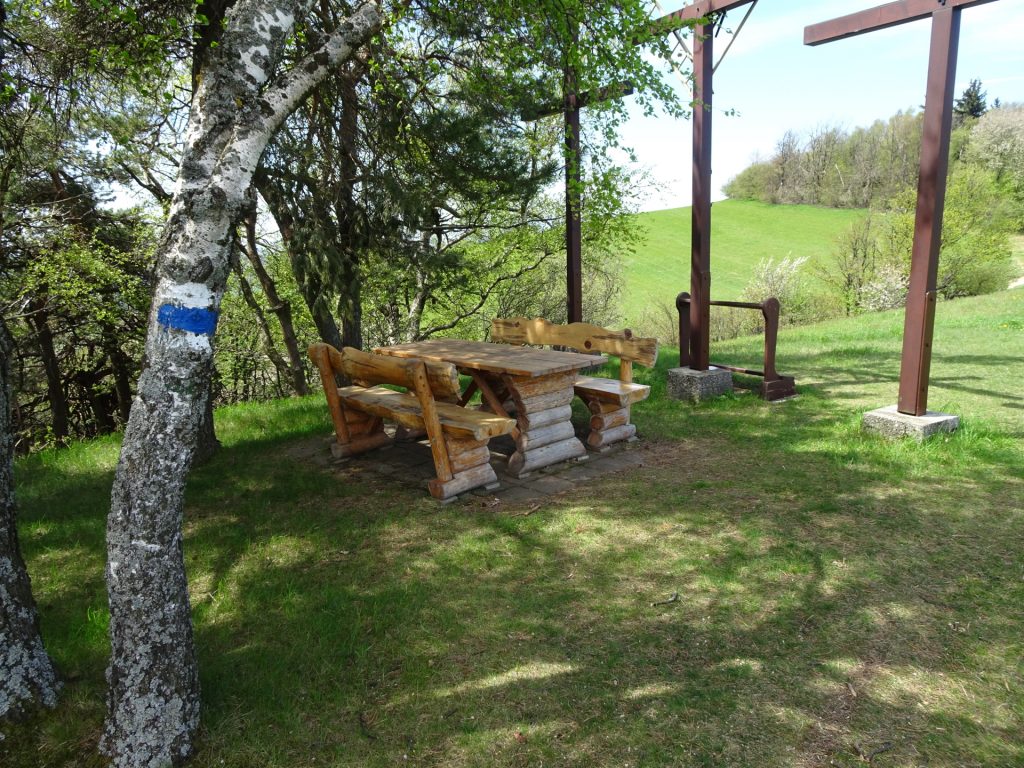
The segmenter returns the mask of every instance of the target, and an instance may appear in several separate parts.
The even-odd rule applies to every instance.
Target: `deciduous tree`
[[[31,584],[20,549],[16,525],[16,509],[12,464],[14,444],[11,426],[11,396],[9,358],[15,347],[5,325],[0,319],[0,719],[18,714],[34,705],[55,706],[60,686],[54,666],[44,647],[40,633],[38,614],[31,590]]]
[[[107,530],[108,561],[106,573],[111,614],[112,657],[108,670],[108,715],[100,747],[118,768],[152,768],[178,763],[190,755],[199,715],[199,684],[182,547],[184,489],[208,392],[212,357],[211,339],[230,266],[231,233],[243,208],[251,179],[270,136],[312,88],[364,44],[382,23],[376,5],[363,5],[332,30],[321,30],[306,57],[284,71],[277,68],[285,46],[294,43],[294,24],[311,3],[298,0],[239,0],[226,12],[224,34],[199,74],[186,141],[169,214],[158,251],[156,284],[146,340],[146,365],[140,377],[116,473]]]

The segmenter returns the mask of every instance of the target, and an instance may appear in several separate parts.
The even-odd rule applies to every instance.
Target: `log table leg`
[[[595,399],[588,399],[587,404],[592,415],[590,423],[591,431],[587,439],[587,444],[593,449],[600,451],[619,441],[633,439],[636,434],[636,427],[630,421],[630,406],[621,407],[617,404],[608,403]]]
[[[509,457],[508,470],[513,477],[519,477],[546,466],[586,455],[586,447],[576,437],[570,420],[573,392],[574,372],[534,378],[504,376],[503,380],[515,406],[518,429],[514,435],[517,450]]]

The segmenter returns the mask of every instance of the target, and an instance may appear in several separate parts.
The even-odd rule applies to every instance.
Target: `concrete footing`
[[[897,410],[897,406],[893,405],[865,413],[862,420],[862,426],[864,430],[877,433],[891,439],[912,438],[920,442],[937,433],[955,431],[959,425],[959,416],[929,411],[924,416],[917,416],[901,413]]]
[[[689,367],[669,369],[667,379],[667,393],[670,398],[698,402],[720,396],[733,390],[732,375],[730,371],[713,367],[705,371],[693,369]]]

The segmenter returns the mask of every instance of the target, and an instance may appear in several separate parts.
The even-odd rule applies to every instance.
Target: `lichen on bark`
[[[146,361],[124,438],[114,484],[107,528],[107,579],[112,653],[108,671],[108,714],[100,747],[116,768],[161,768],[182,763],[191,753],[200,711],[198,674],[183,553],[184,487],[195,453],[212,367],[212,336],[229,269],[231,231],[242,212],[252,176],[270,136],[298,103],[335,65],[353,55],[380,25],[380,14],[373,3],[363,6],[304,61],[269,81],[295,20],[311,3],[294,0],[240,0],[229,10],[223,39],[205,68],[196,94],[171,209],[157,255],[157,281],[146,341]],[[327,62],[310,72],[304,65],[326,51]]]
[[[56,705],[60,684],[56,671],[42,641],[37,608],[31,590],[31,582],[20,549],[16,525],[17,509],[15,500],[12,465],[14,444],[11,428],[11,393],[9,373],[9,356],[14,346],[5,326],[0,318],[0,720],[19,716],[35,706],[52,707]]]

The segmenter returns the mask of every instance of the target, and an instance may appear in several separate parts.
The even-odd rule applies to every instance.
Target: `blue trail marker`
[[[218,317],[218,313],[214,310],[206,308],[190,308],[169,304],[163,304],[158,311],[158,323],[166,328],[180,330],[199,335],[213,336],[216,328]]]

